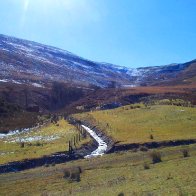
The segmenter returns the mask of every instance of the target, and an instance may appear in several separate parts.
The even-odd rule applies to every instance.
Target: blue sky
[[[131,67],[162,65],[177,62],[185,62],[196,58],[196,0],[0,0],[0,33],[18,37],[58,47],[67,50],[85,58],[96,61],[107,62],[119,65]]]

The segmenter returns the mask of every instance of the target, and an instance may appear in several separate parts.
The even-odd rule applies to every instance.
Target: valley
[[[190,105],[184,106],[175,106],[180,104],[183,105],[188,103],[178,100],[174,100],[171,106],[167,100],[162,100],[151,105],[145,105],[140,103],[123,106],[115,109],[95,111],[86,113],[74,114],[70,117],[75,119],[82,124],[86,123],[99,130],[109,137],[115,142],[114,149],[118,149],[121,145],[121,150],[111,151],[101,156],[88,156],[84,159],[72,160],[57,163],[49,163],[33,169],[13,173],[1,174],[0,181],[0,189],[3,194],[9,194],[14,190],[16,195],[21,195],[24,191],[26,186],[35,187],[28,190],[27,194],[37,195],[41,194],[46,195],[91,195],[98,191],[100,195],[117,195],[121,193],[129,195],[146,195],[151,194],[178,195],[183,194],[194,195],[195,191],[195,182],[194,178],[195,174],[196,138],[195,132],[196,124],[195,108]],[[78,124],[73,125],[67,124],[66,120],[62,119],[55,124],[43,126],[37,133],[45,135],[54,135],[60,134],[61,138],[55,140],[50,142],[42,141],[41,147],[36,146],[36,154],[42,155],[42,149],[45,154],[54,152],[60,149],[65,150],[65,140],[67,140],[77,132]],[[27,151],[27,157],[31,156],[31,147],[29,150],[25,147],[20,150],[13,146],[9,146],[16,149],[16,158],[22,161]],[[180,143],[160,146],[149,147],[145,144],[152,143],[157,143],[184,140]],[[87,143],[93,138],[87,137],[82,143]],[[125,148],[129,144],[135,144],[129,149]],[[193,142],[187,145],[186,141],[190,141],[191,138]],[[60,132],[61,128],[66,129],[66,132]],[[29,135],[33,138],[34,133]],[[34,146],[34,141],[31,145]],[[3,162],[11,160],[8,159]]]
[[[188,62],[149,67],[129,68],[108,63],[102,63],[89,60],[64,50],[34,42],[4,35],[0,35],[0,182],[0,195],[109,195],[192,195],[196,193],[195,187],[196,135],[196,59]]]

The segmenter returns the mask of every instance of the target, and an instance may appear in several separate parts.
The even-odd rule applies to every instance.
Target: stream
[[[98,148],[92,152],[88,155],[87,155],[83,158],[90,158],[98,156],[102,156],[106,151],[107,150],[107,146],[106,142],[105,142],[92,130],[86,126],[84,125],[81,126],[95,139],[98,144]]]

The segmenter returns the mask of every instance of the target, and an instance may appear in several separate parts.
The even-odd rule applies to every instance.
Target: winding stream
[[[81,126],[97,141],[98,145],[98,147],[95,151],[91,152],[91,154],[85,156],[84,158],[90,158],[98,156],[102,156],[106,151],[107,150],[107,146],[106,142],[105,142],[91,129],[84,125]]]
[[[46,164],[54,164],[52,163],[58,164],[63,163],[69,161],[76,160],[81,158],[83,157],[76,157],[74,156],[70,157],[68,153],[68,152],[61,152],[38,158],[31,159],[27,160],[20,161],[16,161],[1,165],[0,166],[0,173],[6,173],[20,171],[24,170],[38,167],[42,166]],[[84,158],[91,158],[103,155],[106,151],[108,146],[107,143],[102,140],[102,138],[91,129],[84,125],[81,126],[95,139],[98,144],[98,145],[97,149],[92,152],[89,152],[85,157],[83,154]],[[20,134],[20,132],[16,132],[18,131],[14,132],[10,132],[9,134],[2,134],[1,136],[2,138]]]

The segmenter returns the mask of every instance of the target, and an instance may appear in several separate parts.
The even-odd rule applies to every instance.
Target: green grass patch
[[[102,130],[108,135],[112,137],[115,141],[119,141],[121,144],[130,143],[141,143],[145,142],[174,140],[187,139],[196,139],[196,108],[189,107],[185,107],[169,105],[155,105],[151,106],[137,105],[139,107],[135,107],[132,105],[128,105],[126,106],[111,110],[89,112],[89,113],[76,114],[74,117],[83,120],[87,120]]]
[[[33,130],[28,133],[24,133],[19,135],[13,136],[8,138],[0,139],[0,153],[1,155],[0,164],[6,163],[12,161],[19,161],[19,160],[35,158],[44,156],[45,155],[49,155],[56,152],[64,151],[68,151],[68,143],[78,132],[74,126],[70,125],[67,121],[63,120],[59,120],[61,121],[58,121],[58,126],[55,124],[51,123],[38,129]],[[20,142],[20,140],[23,141],[23,139],[39,138],[43,138],[36,141],[30,141]],[[83,144],[89,141],[89,138],[86,139],[81,141],[77,146],[78,147]],[[50,138],[54,138],[54,140],[52,139]]]
[[[115,153],[96,158],[84,160],[80,160],[57,165],[53,167],[42,167],[25,171],[18,173],[12,173],[0,175],[0,191],[2,195],[8,195],[14,192],[15,195],[21,195],[25,194],[30,195],[83,195],[87,196],[94,195],[117,195],[122,192],[126,195],[176,195],[195,195],[196,191],[195,187],[196,163],[196,144],[188,146],[182,146],[159,149],[158,150],[162,155],[162,162],[153,165],[151,162],[150,152],[142,152],[132,153],[131,151],[122,153]],[[80,172],[80,181],[69,180],[71,174],[70,170],[75,173],[73,169],[78,167],[81,168],[82,172]],[[186,158],[183,158],[181,151],[185,148],[189,148],[191,156]],[[144,162],[149,165],[149,169],[144,169]]]

